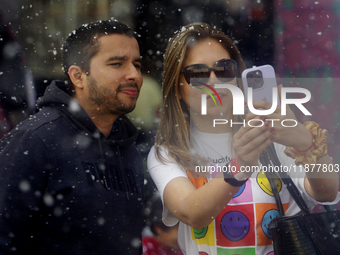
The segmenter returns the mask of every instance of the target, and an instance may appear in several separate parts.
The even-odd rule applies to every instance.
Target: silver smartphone
[[[270,64],[261,66],[250,68],[243,71],[242,76],[242,80],[244,88],[244,92],[246,103],[248,100],[248,88],[252,88],[252,97],[253,101],[258,100],[264,100],[269,102],[273,102],[273,88],[277,88],[277,84],[276,77],[274,69]],[[278,105],[280,105],[280,100],[278,97],[278,92],[276,92]]]

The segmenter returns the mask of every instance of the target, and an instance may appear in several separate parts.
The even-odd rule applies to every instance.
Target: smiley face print
[[[257,176],[257,182],[260,188],[267,194],[271,196],[274,196],[273,192],[270,185],[269,181],[265,174],[265,172],[261,171]],[[277,177],[275,177],[275,179],[277,186],[278,192],[280,192],[282,188],[282,184],[281,180]]]
[[[233,197],[234,198],[235,198],[241,195],[242,193],[245,189],[246,184],[243,184],[238,191]]]
[[[196,239],[199,239],[204,238],[208,230],[208,227],[203,227],[205,228],[197,229],[193,229],[194,231],[194,235]]]
[[[272,210],[268,210],[264,215],[262,219],[261,226],[263,231],[268,238],[271,239],[273,238],[271,230],[268,229],[269,224],[274,218],[279,217],[280,217],[280,215],[279,211],[275,209],[270,209]]]
[[[250,223],[247,217],[242,212],[236,211],[230,211],[225,214],[222,218],[221,223],[221,230],[224,236],[228,239],[232,241],[238,241],[242,239],[247,235],[249,231]]]

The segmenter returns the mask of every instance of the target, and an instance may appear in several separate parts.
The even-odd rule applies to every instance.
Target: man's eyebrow
[[[142,58],[140,57],[136,57],[134,61],[135,62],[143,63],[142,62]]]
[[[115,55],[117,56],[113,56],[107,59],[107,61],[124,60],[126,60],[129,59],[125,56],[121,56]]]
[[[128,59],[128,57],[126,56],[119,56],[118,55],[110,57],[107,61],[112,61],[119,60],[124,61]],[[142,63],[142,58],[140,57],[136,57],[134,60],[134,62],[138,62]]]

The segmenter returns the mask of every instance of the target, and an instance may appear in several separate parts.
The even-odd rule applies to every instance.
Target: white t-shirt
[[[252,255],[256,254],[267,255],[274,255],[271,236],[271,232],[266,228],[273,217],[279,217],[277,206],[268,180],[262,172],[256,172],[248,180],[240,189],[216,218],[212,221],[208,227],[196,231],[192,227],[180,222],[178,232],[178,242],[184,254],[214,255],[225,254],[237,254]],[[231,151],[230,142],[231,138],[229,134],[209,134],[200,132],[196,129],[192,127],[191,134],[191,143],[198,154],[210,159],[214,164],[223,166],[233,158]],[[154,146],[149,153],[147,164],[149,172],[163,199],[163,193],[166,186],[173,178],[182,177],[188,178],[187,174],[175,163],[162,164],[156,158]],[[301,193],[308,206],[312,209],[318,202],[308,195],[304,187],[305,172],[294,164],[294,160],[286,156],[282,151],[286,148],[280,144],[275,144],[276,151],[282,165],[288,167],[295,166],[297,170],[291,178]],[[300,211],[298,207],[281,180],[277,178],[280,195],[286,216],[294,215]],[[162,218],[165,225],[170,226],[176,225],[179,221],[164,204]],[[336,204],[340,199],[339,192],[336,199],[333,203],[323,203],[326,204]],[[169,159],[165,151],[161,151],[164,158]],[[208,180],[212,179],[211,175]]]

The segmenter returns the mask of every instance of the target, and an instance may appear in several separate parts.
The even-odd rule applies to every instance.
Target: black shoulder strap
[[[279,193],[277,189],[277,184],[275,180],[275,176],[274,173],[270,172],[265,172],[266,176],[270,184],[279,212],[281,217],[284,216],[284,211],[281,199]],[[260,160],[263,165],[267,165],[271,164],[269,160],[269,157],[267,152],[265,149],[260,155]]]
[[[296,186],[290,177],[286,172],[282,171],[278,171],[278,174],[281,179],[286,186],[291,195],[301,210],[305,214],[309,213],[309,209]],[[277,156],[275,149],[274,144],[272,144],[264,151],[266,151],[269,158],[269,161],[273,164],[271,165],[276,166],[280,169],[281,169],[281,165],[280,161]]]

